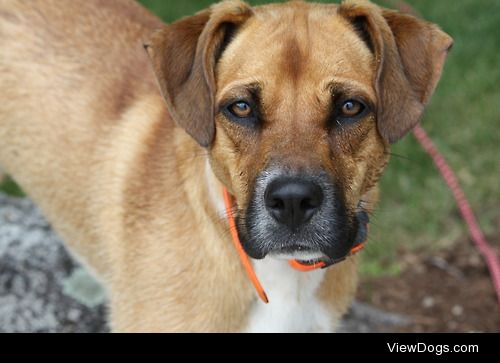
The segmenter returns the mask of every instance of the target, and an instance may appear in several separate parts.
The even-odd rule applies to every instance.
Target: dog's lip
[[[319,251],[308,248],[301,247],[300,249],[293,250],[293,247],[289,248],[280,249],[272,251],[268,254],[269,257],[282,260],[295,260],[306,263],[317,262],[328,260],[328,257],[323,253]]]

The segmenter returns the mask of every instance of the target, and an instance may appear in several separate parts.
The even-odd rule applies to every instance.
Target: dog
[[[111,329],[120,332],[333,332],[353,299],[357,284],[356,257],[347,257],[360,234],[367,231],[362,217],[372,212],[378,198],[377,183],[389,159],[389,148],[417,124],[438,83],[452,39],[434,24],[360,0],[345,1],[341,4],[315,4],[298,1],[254,7],[239,1],[225,1],[167,26],[132,0],[32,0],[4,0],[0,6],[0,164],[40,207],[75,256],[100,278],[109,296]],[[239,239],[269,297],[269,305],[258,300],[233,245],[222,193],[225,187],[233,198],[230,215],[235,217]],[[303,263],[324,263],[332,267],[299,273],[288,265],[290,258]]]

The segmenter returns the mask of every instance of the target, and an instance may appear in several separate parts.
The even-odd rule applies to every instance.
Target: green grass
[[[4,180],[0,181],[0,191],[2,191],[12,196],[23,197],[24,195],[23,191],[21,189],[10,177],[6,177]]]
[[[415,0],[409,2],[427,19],[437,23],[454,38],[455,44],[447,63],[441,82],[423,121],[423,125],[458,175],[459,180],[471,202],[481,224],[487,234],[499,232],[498,225],[500,221],[500,191],[498,187],[500,166],[497,155],[500,136],[500,109],[497,105],[500,100],[500,41],[499,25],[500,2],[493,0],[463,0],[451,1]],[[382,198],[372,231],[373,241],[365,256],[372,273],[385,273],[386,267],[396,263],[396,252],[400,249],[423,248],[430,251],[451,245],[467,233],[450,193],[439,176],[432,163],[411,135],[394,147],[393,152],[406,158],[394,158],[382,180]],[[378,265],[378,270],[371,265]]]
[[[500,30],[499,24],[500,0],[410,0],[409,3],[417,9],[425,19],[437,23],[455,39],[455,46],[449,57],[442,80],[423,121],[424,126],[456,172],[487,234],[500,231],[496,225],[500,222],[500,192],[498,185],[500,166],[497,155],[500,136]],[[402,157],[394,157],[381,182],[382,188],[381,202],[371,227],[371,242],[364,254],[363,271],[369,275],[396,274],[400,271],[396,253],[401,250],[423,249],[430,252],[453,244],[466,233],[451,196],[431,162],[411,135],[394,147],[393,152]],[[144,4],[168,22],[193,13],[214,2],[207,0],[142,0]],[[253,6],[267,1],[249,1]],[[8,183],[8,188],[12,191],[12,183]],[[389,3],[379,0],[380,5]]]

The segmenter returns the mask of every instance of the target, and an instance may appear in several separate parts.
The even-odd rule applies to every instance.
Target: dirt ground
[[[378,327],[377,331],[420,332],[500,332],[500,305],[496,298],[486,265],[479,253],[468,239],[463,239],[452,249],[438,252],[433,255],[425,254],[405,254],[401,257],[406,268],[404,273],[398,277],[381,278],[364,281],[360,289],[360,300],[385,311],[396,313],[409,318],[412,322],[406,326],[386,328]],[[497,251],[497,256],[500,251],[500,232],[488,239]]]

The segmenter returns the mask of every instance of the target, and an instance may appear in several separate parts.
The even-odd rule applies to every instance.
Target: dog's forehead
[[[235,82],[271,83],[291,81],[297,86],[299,82],[321,83],[333,79],[364,85],[367,92],[371,94],[374,74],[374,57],[367,45],[360,37],[346,19],[336,13],[339,6],[330,4],[315,4],[300,2],[268,5],[255,8],[254,14],[240,30],[224,52],[217,68],[217,81],[219,90]]]

